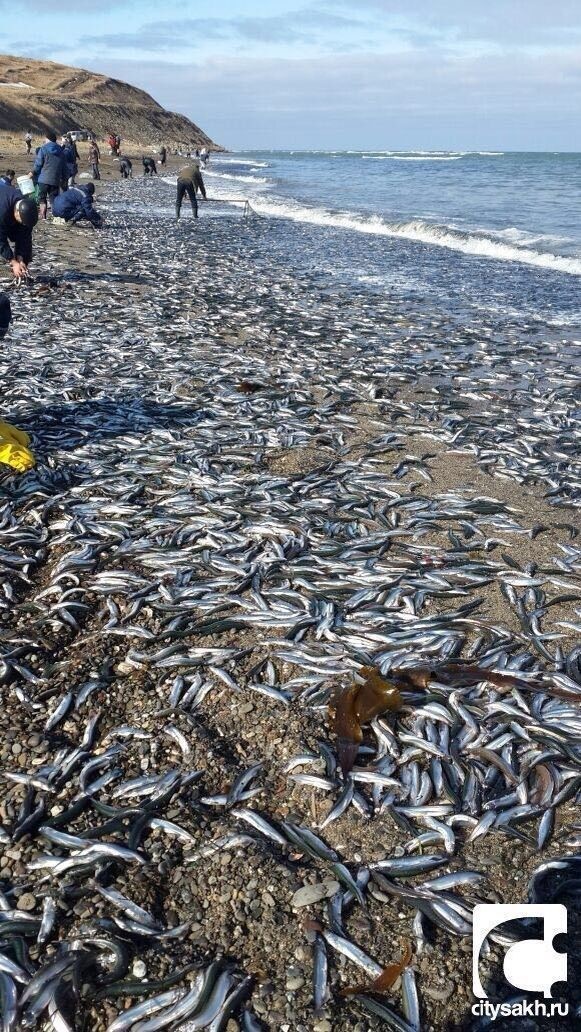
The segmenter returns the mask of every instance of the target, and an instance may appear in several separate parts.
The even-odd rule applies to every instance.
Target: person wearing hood
[[[38,150],[32,174],[34,179],[38,186],[39,209],[40,219],[46,219],[48,199],[52,200],[58,195],[61,182],[66,173],[64,152],[62,147],[56,143],[56,135],[55,131],[49,131],[44,144]]]
[[[55,217],[62,219],[68,223],[75,224],[83,220],[87,220],[96,228],[100,228],[102,224],[102,218],[93,206],[93,200],[95,189],[93,182],[83,186],[76,186],[68,189],[55,198],[53,205],[53,213]]]
[[[15,186],[16,175],[15,170],[10,169],[3,173],[0,177],[0,186]]]
[[[11,265],[13,275],[17,278],[26,277],[28,273],[28,266],[32,259],[32,231],[38,220],[38,211],[35,201],[29,196],[23,197],[20,191],[8,186],[0,188],[0,256]]]

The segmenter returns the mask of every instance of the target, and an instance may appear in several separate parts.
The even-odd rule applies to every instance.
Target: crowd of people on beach
[[[15,169],[8,169],[0,177],[0,257],[10,265],[15,282],[30,282],[29,267],[32,260],[32,233],[39,220],[46,220],[50,212],[54,223],[73,225],[86,221],[96,229],[102,228],[103,218],[94,208],[95,182],[80,185],[76,183],[81,159],[74,134],[68,132],[58,141],[56,132],[48,131],[43,143],[36,148],[32,171],[17,178]],[[187,163],[177,171],[176,221],[179,221],[183,198],[187,195],[190,201],[193,217],[198,218],[197,192],[207,199],[201,168],[205,168],[209,157],[207,149],[186,153]],[[0,420],[0,465],[7,465],[19,472],[25,472],[34,465],[34,458],[22,432]],[[107,137],[111,155],[117,162],[121,179],[133,179],[133,166],[129,157],[121,154],[121,138],[115,133]],[[100,149],[95,136],[88,138],[88,162],[93,180],[100,180]],[[10,299],[5,293],[0,292],[0,340],[8,332],[12,318]],[[151,156],[142,156],[143,176],[151,179],[158,174],[156,159]],[[166,167],[168,150],[163,144],[158,151],[160,166]],[[24,138],[27,156],[32,154],[33,136],[28,131]]]

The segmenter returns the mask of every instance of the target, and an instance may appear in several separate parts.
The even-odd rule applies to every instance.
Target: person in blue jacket
[[[28,273],[28,266],[32,258],[32,231],[38,220],[38,212],[36,204],[30,196],[23,197],[22,192],[7,185],[0,188],[0,257],[11,265],[13,275],[17,278],[26,277]]]
[[[52,208],[54,216],[63,219],[68,223],[75,224],[83,220],[88,220],[96,229],[102,225],[102,218],[95,210],[93,206],[93,198],[95,190],[93,182],[86,185],[69,188],[54,199]]]
[[[56,143],[56,135],[55,131],[49,131],[46,136],[46,141],[38,150],[32,174],[34,180],[38,185],[39,213],[41,219],[46,219],[48,198],[52,200],[58,195],[61,183],[66,173],[64,152],[62,147]]]

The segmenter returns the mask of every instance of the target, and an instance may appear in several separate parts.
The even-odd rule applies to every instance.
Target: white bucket
[[[17,177],[18,190],[19,189],[23,195],[26,195],[34,192],[35,186],[32,180],[29,176],[24,175]]]

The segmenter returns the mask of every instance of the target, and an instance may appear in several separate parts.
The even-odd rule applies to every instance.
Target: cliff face
[[[107,76],[50,62],[0,55],[0,131],[41,134],[51,127],[58,133],[77,128],[89,129],[100,139],[109,132],[117,132],[122,138],[146,145],[164,143],[168,145],[186,143],[215,150],[220,149],[201,129],[186,117],[166,110],[144,91]]]

